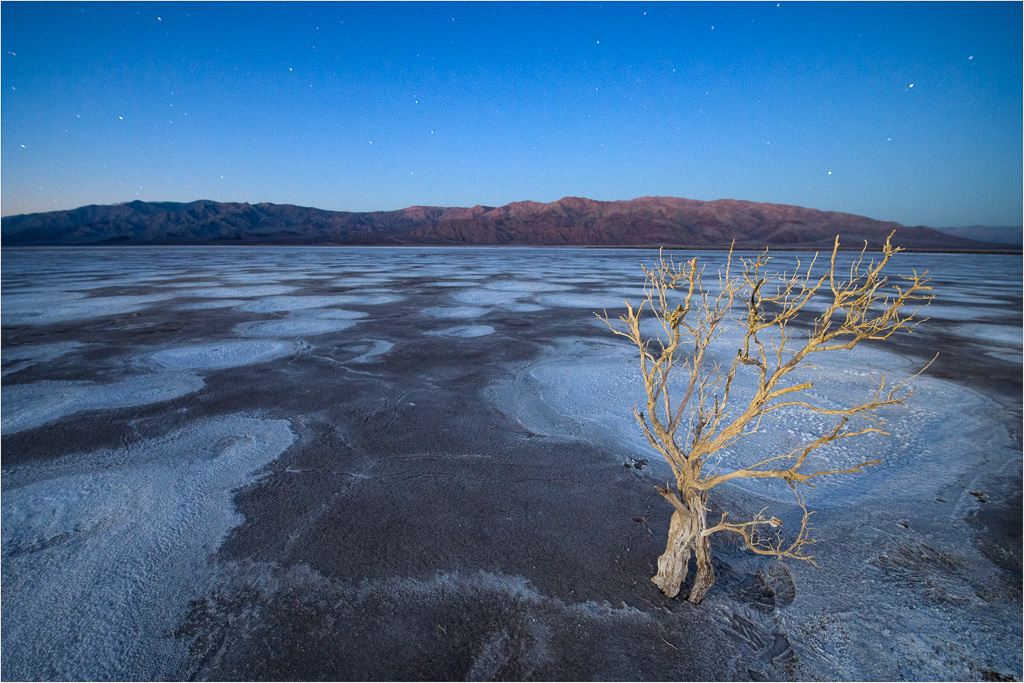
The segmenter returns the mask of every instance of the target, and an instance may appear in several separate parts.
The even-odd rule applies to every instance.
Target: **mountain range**
[[[969,226],[949,227],[936,228],[942,232],[956,236],[970,239],[1012,245],[1020,249],[1024,244],[1024,229],[1020,226],[994,226],[973,225]]]
[[[896,231],[894,242],[908,249],[949,251],[1006,250],[1008,245],[969,239],[922,226],[905,226],[856,215],[794,206],[726,199],[705,201],[668,197],[646,197],[625,201],[599,201],[567,196],[552,203],[522,201],[500,206],[447,207],[415,206],[395,211],[347,212],[269,203],[229,203],[201,200],[187,203],[135,201],[116,205],[91,205],[72,210],[9,216],[0,219],[0,237],[4,246],[32,245],[209,244],[376,245],[539,245],[727,247],[734,242],[738,248],[830,248],[837,234],[847,248],[878,247],[891,232]]]

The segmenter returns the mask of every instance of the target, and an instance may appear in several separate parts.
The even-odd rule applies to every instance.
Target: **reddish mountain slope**
[[[573,196],[549,203],[522,201],[499,207],[476,206],[467,208],[413,206],[402,210],[363,213],[330,211],[287,205],[198,201],[185,204],[135,202],[111,206],[88,206],[74,210],[4,217],[2,223],[3,245],[138,244],[350,244],[568,245],[726,247],[734,241],[738,247],[829,248],[837,234],[849,248],[858,248],[866,241],[875,248],[895,229],[900,246],[917,249],[956,250],[999,248],[995,245],[952,236],[924,227],[909,227],[850,214],[820,211],[801,207],[730,200],[705,202],[671,197],[645,197],[628,201],[601,202]]]
[[[552,203],[519,202],[495,208],[474,207],[473,215],[447,214],[435,223],[417,227],[405,235],[406,240],[475,244],[621,245],[681,245],[699,247],[728,246],[732,241],[745,246],[829,246],[838,233],[846,244],[879,243],[894,230],[898,230],[901,244],[922,248],[952,243],[942,234],[925,227],[909,227],[850,214],[820,211],[801,207],[728,200],[705,202],[678,198],[646,197],[629,201],[602,202],[574,197],[568,197]]]

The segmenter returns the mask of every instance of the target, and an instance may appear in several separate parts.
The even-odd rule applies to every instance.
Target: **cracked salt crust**
[[[83,298],[83,295],[59,294],[49,294],[45,296],[19,295],[5,296],[0,317],[4,326],[19,325],[42,325],[129,313],[144,309],[153,303],[173,298],[171,294],[99,297]]]
[[[18,372],[36,364],[50,362],[84,346],[82,343],[73,341],[20,346],[13,348],[6,348],[0,349],[0,354],[4,368],[2,372],[2,376]]]
[[[185,304],[178,307],[179,310],[203,310],[233,307],[246,303],[242,300],[236,299],[213,299],[215,300]]]
[[[625,308],[622,297],[604,294],[563,293],[565,294],[547,294],[537,297],[538,302],[547,306],[557,307],[586,308],[595,310],[619,308]]]
[[[491,289],[504,291],[528,293],[541,292],[571,291],[573,287],[569,285],[564,285],[541,281],[515,280],[498,280],[485,283],[482,286],[486,289]]]
[[[208,557],[241,520],[233,505],[234,491],[252,481],[254,473],[281,455],[296,440],[286,421],[228,416],[194,423],[160,438],[137,442],[122,449],[64,456],[58,460],[5,470],[2,516],[4,648],[3,675],[6,680],[45,678],[57,680],[159,680],[180,678],[188,661],[188,645],[170,636],[185,615],[191,600],[202,596],[213,572]]]
[[[136,357],[141,363],[174,370],[219,370],[264,362],[290,355],[302,348],[294,342],[282,341],[251,341],[245,340],[174,347]]]
[[[500,291],[491,291],[479,289],[474,289],[456,292],[453,297],[456,301],[467,304],[478,305],[503,305],[516,303],[521,298],[529,295],[526,293]]]
[[[431,307],[423,309],[422,313],[432,317],[445,319],[456,318],[470,318],[482,316],[489,312],[488,309],[472,306],[453,306],[449,307]]]
[[[395,345],[391,342],[385,341],[374,341],[370,348],[360,355],[347,362],[350,363],[362,363],[375,362],[378,357],[387,353]]]
[[[239,310],[250,312],[266,312],[289,311],[316,308],[322,308],[330,306],[346,304],[355,302],[357,298],[350,295],[335,295],[333,296],[275,296],[246,303],[238,307]]]
[[[887,499],[895,493],[925,495],[962,475],[969,462],[961,456],[965,450],[995,450],[1010,447],[1008,435],[978,422],[965,423],[957,417],[964,414],[984,414],[999,409],[989,398],[950,382],[920,376],[911,385],[917,394],[907,401],[907,407],[888,407],[880,413],[889,423],[885,428],[892,436],[869,434],[815,451],[808,461],[808,469],[846,469],[877,458],[883,461],[854,476],[821,477],[804,495],[811,507],[828,508],[855,499]],[[632,415],[622,405],[642,402],[645,395],[632,350],[625,344],[611,346],[604,342],[563,341],[513,379],[488,390],[492,401],[535,433],[593,438],[613,443],[638,457],[651,457],[651,451]],[[883,373],[899,382],[921,369],[903,356],[867,347],[859,347],[845,355],[823,354],[814,368],[796,371],[788,382],[815,381],[813,393],[827,409],[852,405],[872,396]],[[804,445],[834,426],[834,419],[798,409],[786,409],[761,422],[757,434],[740,441],[725,454],[729,467],[762,461],[766,452],[782,454]],[[793,500],[787,488],[771,481],[743,479],[729,483],[763,498],[787,502]],[[738,404],[752,391],[753,377],[741,371],[733,382],[732,400]],[[671,476],[667,464],[652,458],[651,477]],[[721,348],[736,348],[725,340]]]
[[[450,337],[463,338],[471,338],[489,335],[494,332],[494,327],[486,325],[475,325],[471,326],[462,326],[449,328],[436,332],[427,333]]]
[[[14,384],[5,386],[0,396],[3,408],[0,422],[5,435],[37,427],[83,411],[135,407],[174,399],[199,390],[204,386],[203,379],[192,375],[177,373],[150,373],[127,378],[117,382],[105,384],[91,382],[45,381],[28,384]]]
[[[343,330],[355,326],[358,321],[349,319],[334,319],[300,318],[296,319],[273,321],[260,321],[243,323],[235,327],[235,332],[241,336],[248,337],[296,337],[326,334]]]
[[[953,330],[956,335],[969,339],[980,339],[1001,344],[1020,347],[1024,344],[1024,335],[1021,328],[1008,325],[986,324],[980,323],[959,325]]]
[[[297,290],[296,286],[272,285],[254,285],[252,286],[224,286],[197,288],[193,291],[181,292],[178,296],[206,297],[215,298],[250,298],[280,295]]]

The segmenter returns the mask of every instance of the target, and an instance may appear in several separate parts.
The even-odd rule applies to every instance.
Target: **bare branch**
[[[719,523],[703,531],[704,538],[719,531],[731,531],[742,536],[746,548],[757,554],[775,556],[781,558],[785,557],[808,562],[817,567],[821,566],[814,561],[814,556],[806,553],[805,547],[816,542],[810,538],[811,525],[809,519],[815,513],[807,509],[801,496],[797,493],[797,501],[803,512],[800,528],[796,537],[789,545],[784,547],[784,543],[778,532],[768,536],[762,533],[763,527],[778,528],[784,524],[775,517],[765,518],[763,510],[749,522],[737,524],[724,522],[729,513],[724,512]]]

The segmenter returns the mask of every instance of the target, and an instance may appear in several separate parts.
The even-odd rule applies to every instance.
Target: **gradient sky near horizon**
[[[1018,2],[804,3],[589,3],[307,3],[7,2],[1,3],[0,210],[4,215],[131,201],[265,201],[353,211],[388,210],[414,205],[499,205],[520,200],[552,201],[569,194],[607,201],[659,194],[705,200],[732,198],[849,212],[910,225],[1020,225],[1022,213],[1022,4]]]

